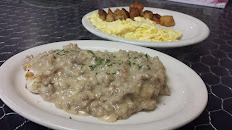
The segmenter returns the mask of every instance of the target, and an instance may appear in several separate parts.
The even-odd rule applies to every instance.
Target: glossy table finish
[[[139,2],[148,7],[160,8],[172,10],[184,13],[195,17],[201,20],[207,24],[211,31],[209,37],[204,41],[198,44],[187,47],[159,50],[176,58],[189,66],[199,74],[204,81],[207,87],[209,100],[206,108],[200,116],[188,124],[179,129],[196,129],[209,129],[226,130],[232,128],[232,45],[232,2],[229,2],[225,9],[220,9],[200,6],[183,4],[179,3],[163,1],[148,0]],[[126,1],[122,0],[66,0],[2,0],[0,2],[0,65],[12,56],[26,49],[52,42],[74,40],[104,40],[87,31],[81,24],[81,19],[86,13],[100,8],[118,6],[127,6],[135,1],[129,0]],[[0,129],[6,130],[21,129],[27,130],[32,129],[39,129],[37,130],[50,129],[32,122],[24,118],[13,111],[0,100]]]

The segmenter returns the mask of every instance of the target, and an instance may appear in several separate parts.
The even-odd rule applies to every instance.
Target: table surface
[[[184,13],[195,17],[206,23],[210,29],[210,34],[208,38],[202,42],[191,46],[185,47],[162,50],[161,51],[176,58],[189,66],[199,74],[207,86],[208,94],[208,102],[206,107],[202,114],[193,121],[178,129],[209,129],[226,130],[232,128],[232,45],[232,2],[229,3],[225,9],[220,9],[165,1],[147,0],[138,1],[145,6],[150,7],[168,9]],[[0,0],[0,65],[12,56],[29,48],[58,41],[79,40],[103,40],[103,39],[92,34],[85,29],[81,23],[81,18],[87,13],[94,10],[105,7],[122,6],[127,6],[135,1],[131,0],[63,0]],[[23,130],[32,129],[39,129],[37,130],[49,129],[28,120],[14,112],[0,100],[0,128],[4,130],[23,129]]]

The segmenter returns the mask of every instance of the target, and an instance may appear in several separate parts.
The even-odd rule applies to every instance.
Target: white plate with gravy
[[[0,89],[0,96],[3,102],[13,110],[28,119],[41,125],[54,129],[93,130],[91,129],[100,130],[115,130],[119,129],[124,130],[133,129],[133,130],[156,129],[174,129],[182,126],[190,122],[199,116],[205,108],[208,99],[208,95],[206,87],[199,75],[186,65],[174,58],[163,53],[150,49],[133,45],[126,44],[107,41],[87,40],[82,40],[78,41],[68,41],[53,43],[32,48],[15,55],[2,64],[0,71],[0,80],[1,84]],[[61,49],[63,45],[66,45],[70,43],[78,44],[81,49],[117,51],[121,49],[126,50],[131,50],[146,53],[151,56],[158,56],[159,58],[166,68],[166,72],[168,77],[168,81],[167,83],[171,91],[171,96],[162,96],[157,104],[157,107],[152,111],[144,111],[136,113],[127,119],[111,123],[104,122],[92,116],[82,116],[70,114],[60,109],[56,108],[54,104],[45,101],[38,95],[31,93],[25,87],[25,73],[22,68],[22,64],[26,56],[31,54],[36,55],[45,51],[57,49]]]

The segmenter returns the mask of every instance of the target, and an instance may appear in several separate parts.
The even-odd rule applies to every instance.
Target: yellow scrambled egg
[[[157,26],[155,22],[148,19],[144,19],[143,17],[135,17],[134,19],[135,21],[132,20],[128,18],[129,19],[123,20],[117,20],[112,22],[108,22],[104,21],[100,18],[99,17],[98,13],[91,13],[93,14],[89,17],[90,21],[96,28],[109,35],[114,35],[130,39],[148,41],[174,41],[179,39],[182,35],[183,34],[179,31],[169,29],[165,29]]]

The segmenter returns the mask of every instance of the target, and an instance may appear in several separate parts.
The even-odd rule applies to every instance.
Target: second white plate
[[[96,35],[105,39],[127,43],[141,46],[159,48],[164,48],[179,47],[186,46],[198,43],[202,41],[208,37],[209,33],[209,29],[207,25],[198,19],[194,17],[181,13],[174,11],[156,8],[153,8],[145,7],[144,10],[149,10],[153,12],[153,13],[157,13],[161,15],[171,15],[174,17],[176,25],[172,27],[169,27],[169,29],[174,29],[182,32],[183,35],[180,40],[176,41],[166,42],[153,42],[145,41],[133,40],[115,36],[116,35],[109,35],[99,30],[93,26],[88,17],[94,12],[97,12],[97,10],[91,12],[85,15],[82,19],[82,23],[85,28],[92,33]],[[126,8],[124,9],[129,10],[129,8],[127,7],[111,7],[112,11],[113,11],[117,8],[121,9],[122,8]],[[108,7],[103,10],[107,11]]]
[[[44,45],[33,48],[20,53],[12,57],[3,64],[0,69],[0,96],[3,102],[16,112],[25,117],[39,124],[56,129],[93,130],[91,129],[100,130],[108,130],[106,129],[115,130],[131,130],[170,129],[174,129],[188,123],[201,114],[206,105],[208,97],[206,86],[199,76],[189,67],[177,60],[167,55],[157,51],[137,46],[107,41],[100,41],[89,40],[85,41],[67,41]],[[66,45],[70,43],[76,43],[79,47],[83,49],[98,50],[102,51],[106,50],[111,51],[117,51],[121,49],[127,50],[131,50],[146,53],[151,56],[158,56],[166,68],[168,79],[168,83],[167,83],[171,90],[171,96],[162,96],[159,101],[155,110],[148,112],[140,112],[133,115],[129,118],[125,120],[120,120],[114,123],[106,123],[97,119],[97,118],[90,116],[84,117],[70,114],[60,109],[56,108],[54,104],[44,101],[39,95],[33,94],[25,88],[25,73],[22,68],[22,64],[26,56],[31,54],[36,55],[42,52],[54,49],[61,49],[63,45]]]

